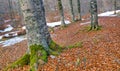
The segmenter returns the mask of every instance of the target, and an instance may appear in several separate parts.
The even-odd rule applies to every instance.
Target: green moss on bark
[[[23,55],[20,59],[19,59],[4,69],[4,71],[7,71],[9,69],[18,67],[22,66],[27,65],[30,63],[30,55],[28,54]]]
[[[30,56],[30,69],[31,67],[30,71],[37,71],[38,67],[38,64],[43,64],[48,61],[47,60],[48,55],[46,51],[44,49],[42,45],[35,45],[37,44],[30,46],[31,53]]]
[[[62,50],[62,47],[61,46],[57,44],[52,40],[50,43],[49,47],[51,47],[49,48],[53,50],[50,50],[50,54],[55,55],[59,55]]]

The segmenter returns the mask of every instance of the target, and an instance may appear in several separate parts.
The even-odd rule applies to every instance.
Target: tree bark
[[[2,15],[0,13],[0,26],[4,24],[4,20]]]
[[[81,17],[81,4],[80,0],[77,0],[78,12],[78,20],[82,20]]]
[[[45,12],[43,4],[43,1],[41,0],[20,0],[20,3],[24,18],[25,22],[27,35],[28,45],[29,48],[27,52],[28,53],[30,54],[30,63],[31,71],[37,71],[38,67],[39,60],[40,62],[40,63],[45,59],[47,58],[45,57],[49,51],[50,50],[49,45],[51,41],[51,39],[50,35],[48,31],[47,24],[46,26]],[[40,57],[43,57],[43,60],[41,61],[42,58]]]
[[[11,21],[11,25],[14,27],[16,27],[15,24],[16,24],[14,18],[15,18],[15,14],[13,8],[12,0],[8,0],[9,5],[10,17]]]
[[[117,9],[116,5],[117,7],[116,1],[117,0],[114,0],[114,14],[116,14],[116,7]]]
[[[64,15],[63,7],[62,4],[61,0],[58,0],[58,6],[61,18],[61,26],[65,26]]]
[[[71,15],[72,21],[73,23],[75,21],[75,17],[73,9],[73,4],[72,0],[69,0],[70,8]]]
[[[91,26],[90,30],[94,29],[98,29],[98,18],[97,5],[97,1],[95,0],[91,0],[90,2],[90,6],[91,18]]]

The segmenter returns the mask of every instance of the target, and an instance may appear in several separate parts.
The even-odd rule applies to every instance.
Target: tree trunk
[[[28,50],[25,55],[11,65],[6,68],[5,67],[5,71],[8,71],[8,69],[13,68],[20,66],[22,66],[30,64],[30,71],[38,71],[38,65],[40,65],[45,64],[43,63],[47,61],[48,54],[58,55],[58,52],[56,52],[50,49],[56,49],[54,48],[58,49],[61,47],[59,46],[51,40],[50,33],[49,35],[48,29],[46,24],[45,13],[44,7],[43,4],[43,0],[19,0],[20,4],[23,14],[23,15],[25,21],[27,36],[28,46]]]
[[[73,23],[75,21],[75,17],[73,9],[73,4],[72,0],[69,0],[70,8],[71,15],[72,21]]]
[[[65,26],[64,15],[63,7],[62,4],[61,0],[58,0],[58,6],[61,18],[61,26]]]
[[[9,10],[11,22],[13,19],[13,13],[11,12],[13,12],[12,8],[12,4],[11,0],[8,0],[9,6]]]
[[[20,0],[20,3],[24,18],[26,27],[27,36],[28,44],[29,48],[27,53],[30,53],[30,63],[31,71],[37,71],[38,67],[39,60],[41,64],[42,61],[43,63],[44,58],[46,59],[45,55],[46,57],[47,53],[49,53],[49,47],[48,47],[50,43],[51,39],[50,35],[48,31],[47,24],[46,26],[45,12],[43,4],[43,1],[41,0]],[[43,57],[43,60],[41,60],[42,58],[40,57]],[[42,50],[44,49],[45,51]]]
[[[0,26],[4,24],[4,20],[2,15],[0,13]]]
[[[116,4],[116,0],[114,0],[114,14],[116,14],[116,7],[117,9]]]
[[[81,6],[80,2],[81,4],[80,0],[77,0],[78,12],[78,20],[82,20],[81,17]]]
[[[91,14],[91,26],[90,30],[94,29],[98,29],[98,17],[97,8],[97,4],[96,0],[91,0],[90,3],[90,8],[91,12],[90,10]]]
[[[17,2],[18,6],[18,15],[20,16],[20,20],[23,25],[24,21],[23,18],[22,20],[23,16],[22,11],[20,6],[20,2],[19,1]]]
[[[10,15],[11,23],[12,26],[15,27],[15,23],[14,18],[15,18],[13,8],[12,4],[12,0],[8,0],[9,6]]]

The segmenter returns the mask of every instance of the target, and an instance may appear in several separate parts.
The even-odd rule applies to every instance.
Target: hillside
[[[97,31],[86,31],[86,30],[88,26],[87,24],[85,25],[81,25],[82,22],[78,22],[70,24],[69,26],[63,29],[61,29],[57,28],[54,32],[51,33],[52,39],[59,44],[64,46],[73,45],[76,43],[75,48],[69,49],[64,49],[64,51],[58,56],[50,56],[48,60],[48,63],[45,64],[41,70],[50,71],[56,71],[54,70],[63,71],[100,71],[108,71],[112,70],[115,71],[119,71],[120,69],[120,48],[119,49],[120,43],[120,35],[119,31],[120,25],[120,18],[118,17],[99,17],[99,22],[102,27],[102,29]],[[0,48],[1,57],[0,61],[1,63],[0,67],[2,68],[10,63],[15,61],[16,60],[25,53],[27,46],[27,42],[26,41],[22,41],[22,42],[16,44],[8,47]],[[18,68],[11,71],[27,71],[29,68],[29,66],[25,66],[24,68]],[[78,45],[77,44],[83,45],[82,46],[82,47]]]

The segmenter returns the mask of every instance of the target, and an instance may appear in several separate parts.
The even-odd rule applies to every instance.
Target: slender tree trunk
[[[61,0],[58,0],[58,6],[61,18],[61,26],[65,26],[64,15],[63,7],[62,4]]]
[[[22,9],[25,22],[26,27],[27,37],[29,49],[28,53],[30,53],[30,63],[31,71],[38,71],[38,63],[41,63],[41,59],[39,58],[43,57],[44,58],[46,54],[46,52],[49,53],[49,47],[48,47],[50,43],[51,39],[50,35],[47,28],[45,16],[45,12],[43,4],[43,1],[41,0],[20,0],[21,9]],[[43,50],[43,49],[46,51],[45,53]]]
[[[77,0],[78,12],[78,20],[82,20],[81,17],[81,4],[80,0]]]
[[[75,21],[75,17],[73,9],[73,4],[72,0],[69,0],[70,8],[71,15],[72,21],[73,23]]]
[[[13,9],[12,0],[8,0],[9,5],[10,13],[11,24],[14,28],[15,27],[15,23],[14,18],[15,18]]]
[[[98,18],[97,5],[97,1],[95,0],[91,0],[90,3],[90,8],[91,12],[90,10],[91,14],[91,31],[93,29],[97,29],[98,27]]]
[[[114,14],[116,14],[116,7],[117,9],[116,4],[116,0],[114,0]]]
[[[4,24],[4,20],[2,15],[0,13],[0,26]]]
[[[12,4],[11,0],[8,0],[9,5],[9,9],[11,21],[13,21],[13,13],[11,12],[13,12],[12,8]]]
[[[23,26],[24,24],[24,22],[23,17],[24,19],[23,14],[20,6],[20,2],[18,0],[17,4],[18,2],[18,13],[20,17],[20,22]]]

